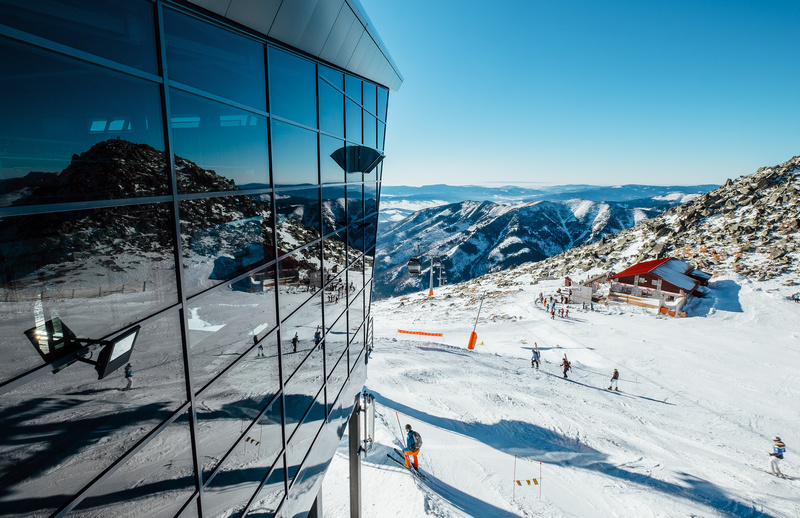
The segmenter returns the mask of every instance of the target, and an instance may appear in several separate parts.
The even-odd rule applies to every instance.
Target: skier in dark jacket
[[[412,458],[413,456],[413,465],[414,469],[418,469],[418,460],[417,456],[420,450],[415,443],[414,436],[415,432],[413,430],[411,425],[407,424],[405,428],[407,432],[406,446],[403,450],[406,467],[410,469]]]
[[[571,370],[571,363],[570,363],[565,355],[561,365],[563,368],[563,377],[567,379],[567,372]]]
[[[538,346],[535,342],[535,347],[532,353],[532,357],[531,362],[532,368],[536,368],[538,371],[539,367],[540,354],[538,350]]]
[[[618,391],[618,384],[619,374],[617,369],[614,369],[608,389],[609,390],[613,389],[617,391]]]
[[[132,366],[129,362],[125,367],[125,379],[127,383],[126,387],[122,390],[126,391],[131,389],[132,383]]]

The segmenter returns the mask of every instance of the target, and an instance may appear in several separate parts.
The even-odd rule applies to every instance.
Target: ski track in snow
[[[777,479],[757,470],[767,468],[771,436],[780,434],[790,451],[780,468],[791,476],[800,470],[792,452],[800,437],[796,432],[800,419],[800,343],[797,331],[800,308],[785,298],[797,288],[783,286],[786,276],[757,284],[736,276],[712,279],[710,295],[689,303],[689,319],[658,317],[639,307],[596,305],[597,312],[584,312],[572,305],[569,318],[552,319],[534,301],[540,292],[552,296],[560,281],[538,281],[510,273],[514,287],[473,283],[439,288],[433,298],[421,293],[373,303],[375,344],[366,387],[378,401],[374,447],[362,460],[362,509],[366,517],[641,517],[686,516],[800,517],[800,481]],[[326,516],[349,517],[347,438],[343,439],[322,489]],[[418,480],[385,457],[401,443],[401,429],[408,421],[424,438],[419,464],[429,480]],[[483,290],[488,291],[476,330],[479,344],[473,352],[465,349]],[[542,354],[541,370],[531,369],[529,356],[536,341]],[[620,393],[606,390],[613,367],[620,370]],[[441,338],[397,334],[398,329],[445,333]],[[567,380],[562,378],[559,362],[566,353],[574,366]],[[527,485],[534,477],[542,485]]]

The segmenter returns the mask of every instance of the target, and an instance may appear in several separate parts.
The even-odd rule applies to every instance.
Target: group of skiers
[[[541,355],[538,349],[538,343],[534,342],[534,349],[532,350],[531,367],[538,370],[540,365]],[[612,390],[618,391],[618,385],[619,373],[617,369],[614,369],[612,373],[608,390]],[[568,379],[568,372],[572,371],[571,364],[565,353],[560,366],[563,370],[563,377]]]

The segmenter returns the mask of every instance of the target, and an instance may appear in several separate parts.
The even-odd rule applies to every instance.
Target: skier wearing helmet
[[[406,446],[403,450],[406,468],[410,469],[413,459],[413,469],[418,470],[419,463],[417,456],[421,447],[421,438],[419,434],[413,430],[411,424],[406,424],[405,429],[407,432]]]
[[[780,437],[776,436],[773,439],[773,451],[769,453],[770,457],[770,472],[775,475],[779,477],[784,477],[780,470],[778,466],[778,461],[782,459],[785,452],[785,444],[782,442]]]

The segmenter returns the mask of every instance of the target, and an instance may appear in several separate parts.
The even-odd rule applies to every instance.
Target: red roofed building
[[[682,308],[689,296],[695,293],[698,287],[707,285],[711,275],[695,268],[680,260],[672,258],[664,258],[639,263],[607,278],[611,283],[610,297],[639,305],[655,307],[668,307],[678,312]],[[657,299],[654,301],[630,301],[631,296],[637,299]]]

